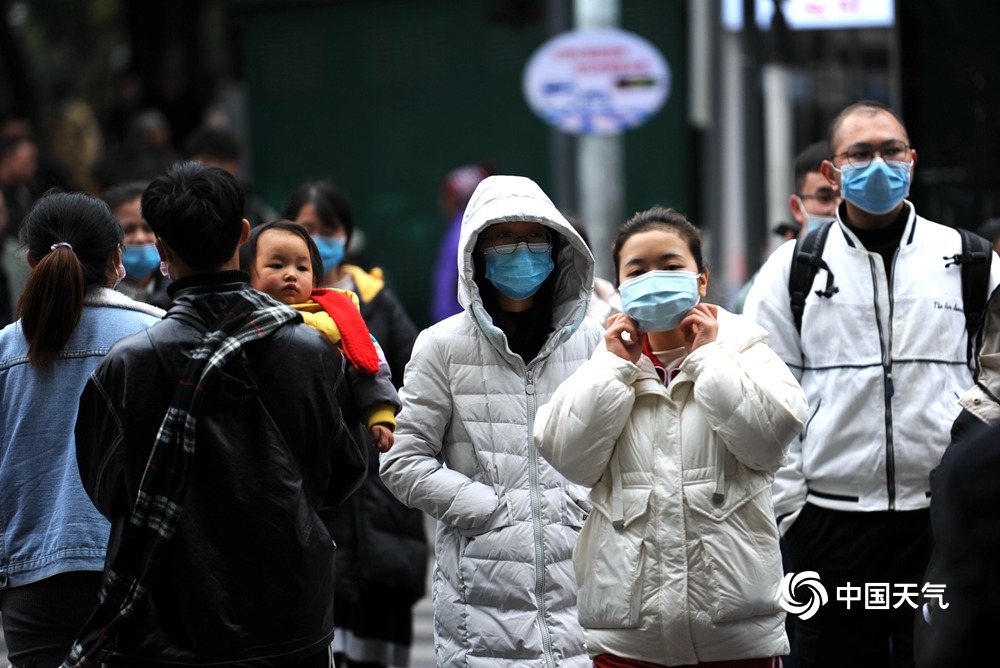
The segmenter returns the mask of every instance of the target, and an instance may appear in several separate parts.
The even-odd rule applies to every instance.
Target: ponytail
[[[123,240],[123,231],[108,206],[98,198],[82,193],[66,193],[51,191],[38,199],[20,225],[20,236],[35,264],[16,307],[22,331],[28,344],[28,357],[31,364],[44,367],[55,360],[65,347],[81,319],[87,290],[96,286],[107,286],[113,257]]]
[[[21,327],[28,344],[28,356],[31,363],[38,366],[46,366],[62,351],[76,327],[82,314],[84,295],[87,287],[83,268],[75,253],[68,245],[60,246],[53,245],[53,251],[43,257],[31,273],[17,306],[17,314],[21,321]]]

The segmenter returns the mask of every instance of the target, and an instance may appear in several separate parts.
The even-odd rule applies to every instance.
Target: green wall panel
[[[528,108],[521,91],[521,73],[529,57],[548,37],[543,21],[516,29],[490,21],[488,0],[367,0],[363,2],[303,3],[247,0],[230,3],[241,35],[250,140],[253,150],[253,180],[260,194],[279,211],[291,190],[303,181],[326,177],[342,187],[352,202],[357,226],[366,234],[365,258],[382,268],[418,327],[429,325],[429,297],[434,256],[447,224],[438,210],[437,195],[442,176],[455,166],[483,159],[491,160],[499,172],[529,176],[551,193],[550,132]],[[623,0],[623,27],[637,32],[661,48],[671,64],[673,79],[672,93],[662,113],[626,136],[627,203],[624,215],[653,204],[666,204],[690,212],[694,171],[685,120],[684,0]]]

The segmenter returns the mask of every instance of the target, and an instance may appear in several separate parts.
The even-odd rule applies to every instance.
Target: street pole
[[[615,279],[610,250],[614,232],[623,221],[624,197],[624,146],[622,133],[578,136],[577,178],[579,202],[579,221],[587,232],[591,249],[595,257],[595,275],[610,280]],[[574,0],[574,24],[577,29],[608,27],[617,27],[620,20],[619,0]]]
[[[763,139],[761,75],[760,60],[760,35],[756,19],[756,0],[743,0],[743,27],[742,44],[744,99],[743,143],[745,148],[744,167],[746,213],[744,231],[746,242],[748,275],[752,274],[760,265],[763,250],[766,224],[764,206],[765,181],[764,166],[764,156],[765,144]]]
[[[762,233],[772,242],[766,245],[768,254],[784,240],[768,232],[777,222],[790,220],[788,197],[794,185],[793,169],[794,153],[794,112],[792,100],[786,26],[781,6],[781,0],[774,0],[774,14],[769,34],[770,46],[762,77],[765,122],[766,212],[765,224]]]

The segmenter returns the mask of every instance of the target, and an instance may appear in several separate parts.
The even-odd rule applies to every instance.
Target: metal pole
[[[765,128],[766,202],[766,216],[762,233],[771,243],[765,244],[768,255],[784,240],[769,233],[770,228],[780,221],[789,220],[788,197],[793,186],[794,126],[794,113],[791,91],[791,73],[788,65],[787,42],[787,28],[784,21],[780,0],[774,0],[774,13],[770,33],[770,45],[762,79]]]
[[[549,151],[553,186],[550,194],[557,207],[565,213],[577,217],[576,204],[576,179],[575,168],[576,162],[574,137],[570,134],[552,127],[549,131]],[[569,0],[546,0],[546,25],[549,36],[554,36],[572,28]]]
[[[760,265],[764,248],[764,231],[766,227],[764,205],[765,180],[764,175],[764,146],[763,138],[761,77],[760,60],[760,36],[757,24],[754,0],[743,0],[743,29],[742,42],[744,97],[745,102],[743,143],[745,147],[744,159],[746,190],[745,196],[746,210],[746,223],[744,230],[748,254],[747,263],[748,273],[752,274]]]
[[[604,135],[583,135],[578,137],[577,175],[580,222],[586,230],[595,259],[595,275],[610,280],[615,279],[610,250],[614,232],[623,221],[624,181],[624,143],[621,133]],[[578,29],[618,26],[620,19],[619,0],[574,0],[574,25]]]

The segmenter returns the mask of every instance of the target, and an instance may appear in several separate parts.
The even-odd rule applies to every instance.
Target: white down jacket
[[[589,357],[602,337],[603,328],[585,315],[593,281],[593,257],[583,241],[535,183],[523,177],[493,176],[480,183],[467,208],[459,245],[459,300],[465,311],[433,325],[418,336],[404,378],[394,447],[379,460],[382,480],[403,503],[421,509],[437,519],[436,558],[432,589],[437,665],[491,668],[499,666],[538,667],[589,666],[576,611],[576,585],[571,566],[572,550],[587,514],[586,490],[568,482],[538,455],[531,438],[536,409],[549,398],[556,387]],[[479,233],[490,224],[512,220],[536,221],[553,229],[559,236],[553,251],[556,256],[553,330],[535,359],[527,363],[509,349],[506,338],[485,309],[474,277],[473,252]]]
[[[802,427],[807,411],[805,394],[781,359],[766,345],[766,332],[752,321],[719,309],[718,341],[701,346],[684,359],[678,375],[665,387],[646,356],[635,365],[600,347],[537,414],[534,435],[536,444],[553,466],[577,483],[594,486],[589,498],[594,506],[574,552],[575,571],[579,584],[579,612],[590,656],[605,653],[667,665],[780,656],[789,652],[778,596],[782,569],[770,492],[775,471],[784,463],[787,446]]]

